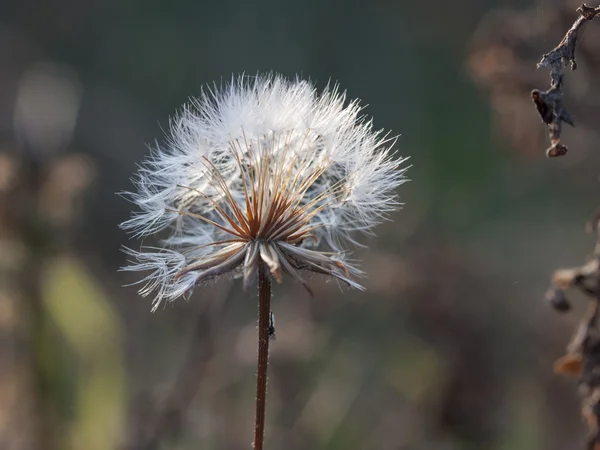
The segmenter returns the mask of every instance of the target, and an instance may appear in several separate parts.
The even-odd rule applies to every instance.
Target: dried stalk
[[[259,266],[258,284],[259,302],[259,321],[257,379],[256,413],[254,450],[263,450],[266,401],[268,360],[270,333],[270,309],[271,287],[270,279],[262,262]]]

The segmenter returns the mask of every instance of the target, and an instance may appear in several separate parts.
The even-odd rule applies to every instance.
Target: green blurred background
[[[523,51],[524,69],[544,86],[548,73],[535,73],[535,60],[556,44],[575,16],[572,1],[502,2],[495,0],[417,1],[145,0],[0,0],[0,450],[251,449],[254,415],[257,299],[243,293],[239,281],[224,281],[196,291],[189,303],[181,299],[152,314],[149,301],[136,295],[135,276],[117,271],[125,262],[120,246],[133,244],[117,225],[129,216],[130,205],[114,193],[132,188],[129,179],[155,139],[161,141],[171,115],[206,84],[229,79],[234,74],[272,71],[309,78],[322,88],[332,79],[365,104],[376,125],[401,135],[396,146],[402,156],[411,156],[410,182],[398,189],[405,206],[356,255],[367,274],[365,293],[345,290],[313,278],[314,299],[291,281],[276,287],[273,308],[278,326],[271,354],[266,447],[270,449],[440,449],[565,449],[580,445],[584,435],[574,383],[552,374],[552,361],[561,355],[584,302],[575,302],[575,314],[559,317],[542,300],[552,270],[563,265],[578,265],[592,250],[594,238],[584,233],[584,223],[597,204],[599,155],[590,144],[596,136],[572,133],[572,152],[561,160],[546,159],[543,128],[527,98],[529,86],[507,90],[526,99],[522,112],[534,118],[531,127],[514,111],[489,101],[490,83],[476,75],[493,64],[468,65],[494,10],[511,9],[547,20],[569,12],[551,34],[526,28],[533,46]],[[519,146],[497,119],[503,113],[530,138],[528,146]]]

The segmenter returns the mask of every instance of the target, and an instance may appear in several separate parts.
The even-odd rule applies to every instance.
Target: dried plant
[[[589,427],[587,446],[588,450],[600,450],[600,330],[598,326],[598,316],[600,305],[600,210],[587,227],[596,231],[597,241],[593,256],[589,261],[579,267],[557,270],[552,277],[552,285],[545,296],[556,310],[563,312],[570,310],[570,304],[565,293],[568,289],[575,288],[590,298],[590,306],[575,331],[567,348],[567,353],[555,362],[554,372],[577,377],[582,401],[582,414]],[[563,67],[569,66],[572,71],[576,69],[575,51],[578,41],[578,32],[583,24],[594,19],[600,12],[600,7],[593,8],[583,4],[577,10],[580,16],[571,27],[557,47],[542,57],[537,67],[551,67],[551,87],[545,92],[534,89],[531,95],[538,112],[548,129],[551,145],[547,152],[548,157],[563,156],[569,149],[560,141],[563,122],[574,125],[572,116],[562,103]]]
[[[581,53],[584,65],[589,73],[597,74],[599,69],[597,55],[600,50],[597,39],[588,39],[584,45],[580,39],[582,26],[600,15],[600,7],[592,7],[582,4],[577,9],[579,15],[556,47],[541,58],[536,67],[550,67],[551,86],[545,91],[533,88],[538,82],[538,75],[531,72],[532,59],[541,41],[557,33],[572,14],[570,2],[566,0],[564,9],[543,12],[495,13],[482,22],[474,38],[469,65],[474,78],[481,84],[491,89],[492,102],[500,119],[501,126],[516,146],[529,151],[540,143],[533,129],[533,117],[527,107],[525,92],[529,90],[537,112],[546,126],[550,142],[546,156],[555,157],[567,154],[567,146],[561,142],[562,123],[574,126],[573,114],[562,104],[565,93],[564,68],[576,69],[578,65],[575,58],[576,48]],[[590,306],[573,335],[565,355],[555,362],[554,372],[577,377],[582,398],[582,413],[589,426],[588,450],[600,450],[600,329],[598,325],[600,294],[600,213],[590,223],[589,228],[597,231],[597,242],[593,257],[580,267],[556,270],[546,298],[555,309],[563,313],[571,309],[566,291],[576,289],[590,298]],[[598,109],[588,85],[586,95],[580,95],[572,108],[585,113],[578,115],[579,120],[591,128],[597,126]],[[597,132],[583,133],[586,139],[580,139],[581,146],[588,149],[599,145]]]
[[[600,112],[597,101],[600,84],[595,81],[600,70],[600,60],[597,56],[600,52],[600,27],[594,26],[585,28],[585,39],[582,39],[583,26],[598,14],[598,9],[582,5],[578,7],[579,14],[574,23],[574,11],[578,5],[572,0],[563,0],[553,8],[548,7],[517,11],[492,11],[481,21],[471,40],[468,68],[475,82],[488,92],[494,115],[495,127],[501,131],[515,149],[526,155],[536,155],[539,148],[549,145],[539,125],[540,116],[549,135],[550,146],[547,151],[548,156],[559,156],[566,152],[567,147],[561,143],[562,123],[576,123],[577,127],[569,135],[571,146],[576,145],[580,156],[593,151],[600,145],[600,135],[597,129]],[[565,83],[564,67],[577,68],[578,83]],[[536,63],[541,67],[550,67],[551,86],[545,91],[538,88],[546,82],[547,72],[532,70]],[[559,45],[547,53],[547,43],[559,41]],[[568,111],[562,102],[566,96],[569,106]],[[577,48],[577,64],[573,65]],[[535,107],[531,107],[532,99]]]
[[[578,377],[579,391],[582,397],[582,414],[589,426],[589,436],[587,449],[592,450],[600,450],[600,330],[598,322],[598,316],[600,304],[600,236],[599,222],[600,214],[597,214],[588,227],[596,229],[597,241],[593,256],[589,261],[579,267],[557,270],[552,278],[552,284],[546,295],[547,299],[554,308],[562,313],[570,310],[570,303],[567,298],[566,291],[570,289],[575,289],[586,295],[590,300],[590,305],[575,332],[568,346],[566,355],[556,361],[554,368],[557,373]]]
[[[71,238],[82,213],[81,202],[83,194],[94,181],[96,168],[90,159],[70,148],[70,144],[79,106],[80,86],[76,76],[69,67],[49,63],[33,65],[22,73],[16,93],[13,122],[16,139],[0,143],[0,308],[3,312],[0,329],[4,341],[0,349],[0,404],[0,449],[59,448],[60,439],[64,433],[55,401],[48,393],[51,375],[43,362],[53,344],[46,341],[49,320],[44,301],[44,273],[55,258],[69,252],[72,242]]]
[[[121,226],[139,237],[170,230],[161,248],[143,248],[139,251],[125,250],[135,259],[125,270],[152,272],[143,279],[142,296],[155,292],[154,308],[191,292],[194,286],[224,275],[243,276],[245,289],[258,282],[259,300],[258,371],[255,449],[263,449],[263,443],[269,338],[273,330],[270,302],[272,277],[279,283],[285,273],[309,289],[301,272],[322,274],[361,290],[355,279],[361,272],[349,262],[345,244],[354,242],[354,231],[368,232],[390,212],[399,207],[394,189],[405,180],[401,159],[394,159],[391,150],[392,139],[373,130],[372,123],[359,116],[361,109],[356,101],[345,104],[345,96],[335,88],[326,90],[319,95],[310,83],[303,81],[288,81],[278,76],[236,79],[222,90],[215,88],[187,107],[172,124],[170,142],[166,149],[157,149],[141,170],[136,181],[137,191],[128,195],[141,210]]]
[[[567,146],[561,143],[562,121],[574,127],[572,114],[564,106],[562,100],[563,95],[562,88],[564,76],[563,67],[569,66],[572,71],[576,69],[575,51],[578,40],[578,32],[585,23],[594,19],[600,12],[600,7],[593,8],[583,4],[577,10],[580,16],[568,31],[558,46],[543,56],[537,67],[550,67],[551,73],[551,84],[549,89],[543,92],[535,88],[531,93],[532,99],[543,121],[547,127],[551,145],[546,151],[548,157],[555,157],[565,155],[568,150]]]

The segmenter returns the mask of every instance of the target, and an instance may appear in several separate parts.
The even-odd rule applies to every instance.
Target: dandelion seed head
[[[138,238],[165,232],[162,248],[143,248],[139,251],[125,250],[133,261],[124,270],[151,272],[142,281],[141,295],[155,294],[154,305],[180,297],[198,284],[225,274],[243,275],[245,287],[252,284],[261,263],[278,282],[287,274],[308,288],[301,274],[306,271],[327,275],[354,287],[362,288],[354,279],[361,272],[348,261],[348,247],[357,243],[354,236],[356,232],[370,233],[372,228],[399,206],[394,189],[405,180],[402,160],[391,153],[394,140],[373,129],[372,123],[360,117],[361,109],[357,101],[346,102],[346,96],[335,87],[327,87],[321,94],[308,82],[272,75],[235,78],[223,88],[212,87],[184,108],[170,124],[170,133],[165,146],[155,148],[138,172],[134,192],[126,194],[138,209],[122,227]]]

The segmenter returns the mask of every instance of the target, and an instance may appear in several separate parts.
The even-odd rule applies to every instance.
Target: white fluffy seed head
[[[328,275],[360,289],[353,277],[361,273],[347,262],[347,244],[356,244],[353,237],[356,231],[367,232],[399,206],[394,189],[405,180],[402,159],[394,157],[391,150],[394,140],[373,129],[372,123],[360,117],[361,108],[356,100],[346,104],[345,93],[329,87],[319,94],[308,81],[288,81],[277,75],[235,78],[222,89],[210,89],[188,105],[172,123],[167,146],[155,150],[139,171],[135,183],[137,190],[127,194],[139,210],[121,226],[139,238],[167,230],[162,248],[142,248],[141,252],[126,249],[133,262],[124,270],[151,271],[142,281],[141,295],[155,292],[154,308],[163,300],[172,300],[189,291],[197,284],[227,273],[243,274],[246,286],[251,284],[259,264],[264,264],[278,281],[284,272],[305,285],[300,272],[309,271]]]

